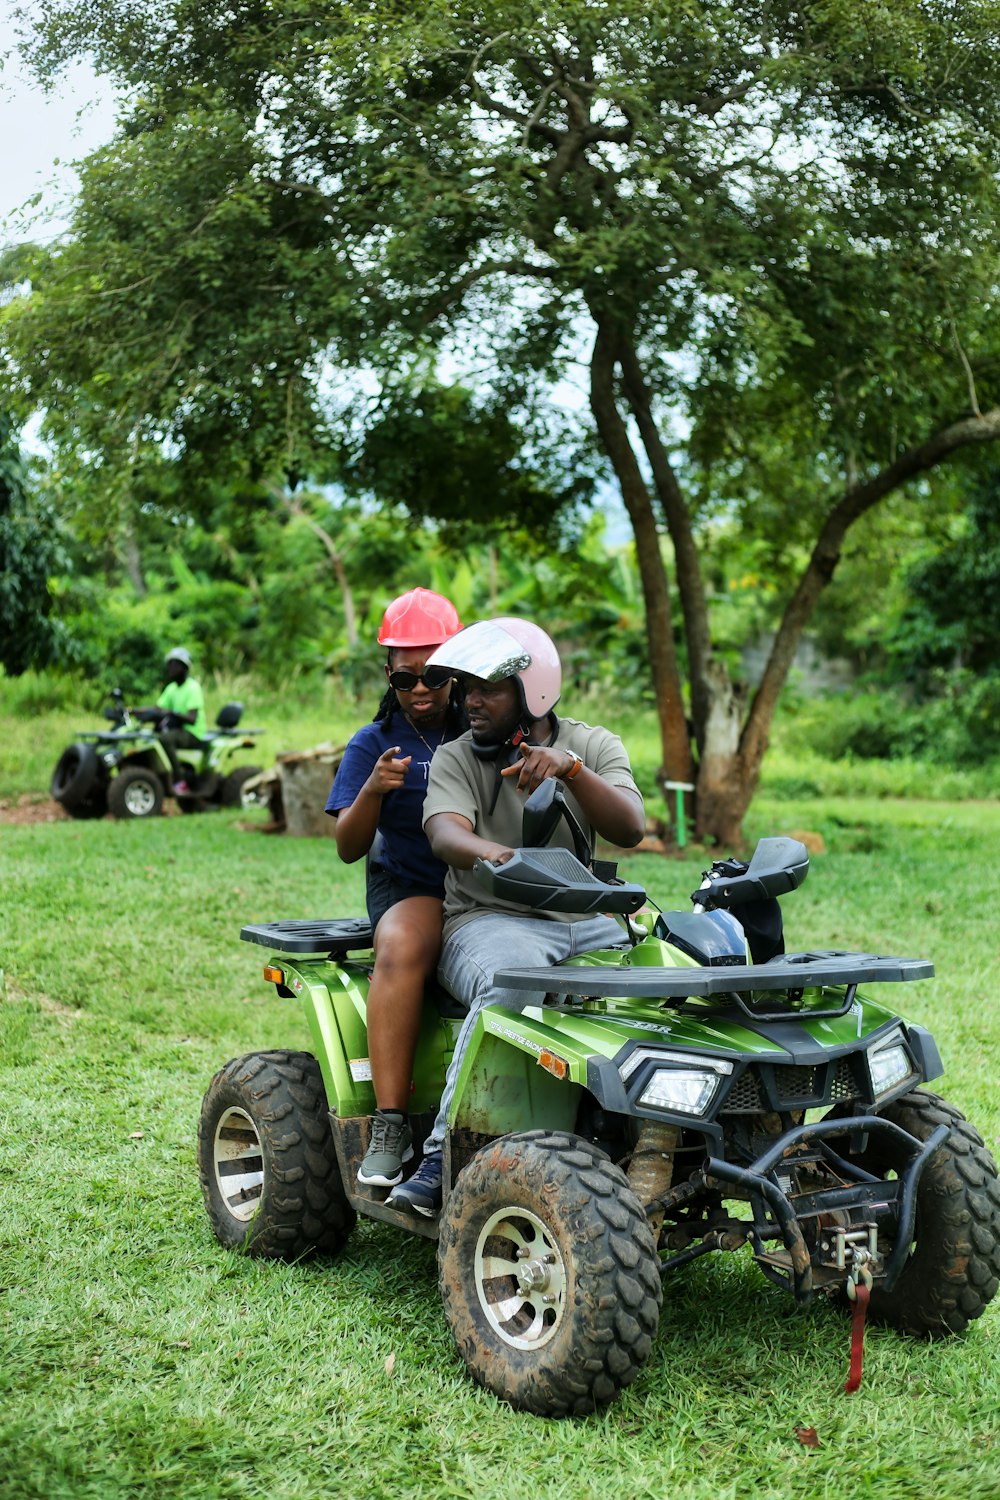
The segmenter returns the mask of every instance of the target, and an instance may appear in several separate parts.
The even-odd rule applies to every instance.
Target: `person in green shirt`
[[[184,648],[174,648],[165,657],[167,681],[155,704],[132,711],[139,717],[156,717],[158,721],[158,736],[170,762],[173,781],[172,790],[176,796],[190,795],[191,788],[182,776],[177,751],[185,749],[204,750],[203,738],[208,729],[201,685],[190,674],[192,662],[190,655]]]

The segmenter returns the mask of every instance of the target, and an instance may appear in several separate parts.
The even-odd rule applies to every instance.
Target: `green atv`
[[[143,722],[150,714],[136,715],[125,706],[121,689],[113,690],[114,705],[103,711],[114,727],[105,731],[79,732],[77,741],[62,751],[51,780],[50,794],[75,818],[94,818],[110,812],[117,818],[146,818],[160,815],[165,797],[173,795],[171,763],[153,726]],[[214,727],[203,737],[204,750],[180,751],[180,764],[191,793],[176,798],[182,813],[197,812],[211,806],[239,806],[245,783],[260,774],[261,766],[234,763],[242,751],[255,748],[261,730],[239,728],[244,704],[233,701],[222,706]]]
[[[214,1078],[204,1098],[199,1129],[199,1172],[211,1226],[222,1244],[250,1255],[288,1259],[342,1250],[358,1213],[438,1241],[439,1282],[446,1318],[472,1377],[513,1406],[544,1415],[582,1414],[610,1401],[640,1373],[657,1331],[664,1275],[709,1252],[749,1249],[764,1275],[804,1305],[817,1295],[925,1337],[961,1332],[994,1298],[1000,1277],[1000,1180],[982,1139],[958,1111],[922,1086],[943,1072],[934,1038],[860,991],[862,985],[916,981],[934,973],[929,961],[833,951],[793,953],[753,962],[739,914],[777,912],[775,896],[798,887],[808,872],[807,851],[792,838],[761,839],[750,863],[719,861],[693,896],[694,912],[660,912],[650,933],[633,921],[646,893],[590,862],[588,848],[539,847],[568,812],[559,784],[549,780],[525,803],[525,846],[504,866],[478,865],[476,874],[496,895],[540,911],[618,914],[624,944],[539,971],[512,967],[497,976],[505,986],[545,996],[522,1010],[487,1006],[479,1015],[457,1086],[445,1150],[443,1209],[437,1221],[387,1207],[384,1189],[359,1189],[356,1180],[375,1104],[364,1023],[373,936],[365,920],[283,921],[244,926],[241,937],[270,950],[264,977],[304,1007],[314,1051],[254,1053],[229,1062]],[[432,988],[425,1006],[411,1109],[415,1146],[431,1126],[463,1013],[449,995]]]

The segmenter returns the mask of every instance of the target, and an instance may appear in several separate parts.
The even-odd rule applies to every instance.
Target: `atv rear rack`
[[[302,956],[322,956],[341,957],[353,951],[371,950],[373,941],[373,930],[367,918],[344,918],[346,919],[288,920],[245,925],[241,930],[240,939],[266,947],[276,952]]]

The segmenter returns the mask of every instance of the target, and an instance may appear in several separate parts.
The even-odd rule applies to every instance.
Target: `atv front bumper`
[[[850,1269],[845,1260],[845,1248],[870,1234],[871,1270],[878,1288],[891,1291],[911,1250],[918,1185],[929,1158],[950,1134],[948,1125],[941,1125],[923,1142],[892,1122],[872,1114],[798,1125],[782,1134],[747,1168],[710,1156],[694,1181],[702,1188],[737,1187],[753,1208],[753,1221],[744,1228],[763,1271],[805,1305],[817,1290],[845,1284]],[[848,1135],[860,1146],[862,1139],[874,1135],[893,1139],[910,1158],[894,1180],[879,1179],[835,1151],[830,1141]],[[843,1184],[811,1192],[791,1191],[793,1168],[803,1163],[805,1147]],[[721,1247],[717,1236],[708,1238],[700,1245],[660,1262],[664,1272],[702,1253]],[[879,1226],[889,1231],[893,1247],[883,1259],[874,1248]],[[768,1242],[781,1241],[785,1254],[767,1250]]]

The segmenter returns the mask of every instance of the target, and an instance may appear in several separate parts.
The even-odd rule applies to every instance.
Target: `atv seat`
[[[206,744],[219,738],[231,737],[237,733],[259,733],[260,731],[237,729],[245,706],[242,702],[234,701],[223,705],[216,718],[215,726],[207,731],[202,742]]]

